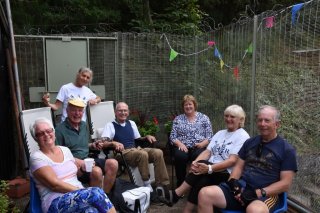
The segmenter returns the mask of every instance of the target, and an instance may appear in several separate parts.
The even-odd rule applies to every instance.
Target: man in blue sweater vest
[[[150,182],[150,177],[148,164],[153,162],[155,170],[155,180],[157,185],[162,185],[165,189],[169,184],[169,179],[166,167],[163,156],[162,150],[155,148],[147,148],[135,147],[135,139],[141,138],[145,139],[151,143],[157,142],[154,136],[148,135],[142,138],[135,122],[131,120],[127,120],[129,113],[129,108],[127,104],[123,102],[119,102],[116,106],[115,113],[116,118],[115,121],[107,123],[103,131],[102,136],[110,139],[117,151],[122,151],[122,152],[125,159],[128,164],[133,167],[138,167],[143,181],[145,186],[150,187],[151,191],[153,191]]]

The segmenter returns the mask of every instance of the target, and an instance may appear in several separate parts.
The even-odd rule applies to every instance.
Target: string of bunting
[[[219,51],[215,42],[216,41],[208,41],[207,43],[208,47],[202,50],[195,52],[187,54],[178,52],[172,48],[168,39],[166,35],[162,34],[160,38],[160,39],[165,38],[166,41],[170,49],[169,61],[172,62],[178,55],[187,57],[189,56],[196,55],[214,48],[214,57],[218,58],[220,62],[220,66],[221,72],[223,72],[223,68],[226,67],[231,70],[232,68],[234,76],[238,81],[239,79],[239,75],[240,67],[243,61],[248,53],[251,54],[253,53],[253,46],[252,42],[249,44],[242,57],[235,67],[233,67],[229,65],[224,62],[222,56]],[[289,7],[288,7],[280,12],[281,13],[287,9],[293,8],[291,10],[291,22],[293,27],[295,25],[298,18],[298,13],[301,8],[305,5],[315,0],[310,0],[310,1],[303,3],[296,4]],[[261,23],[259,25],[258,30],[259,30],[263,22],[265,23],[265,27],[267,28],[271,28],[274,26],[277,14],[272,16],[269,16],[263,19]]]

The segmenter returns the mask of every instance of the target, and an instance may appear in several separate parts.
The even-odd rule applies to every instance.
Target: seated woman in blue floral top
[[[191,95],[186,95],[183,97],[182,106],[185,114],[178,115],[174,120],[172,130],[170,136],[170,140],[174,147],[175,168],[176,172],[177,180],[177,187],[181,185],[185,178],[186,174],[186,162],[190,161],[194,161],[201,152],[205,150],[211,139],[213,135],[212,126],[209,117],[202,113],[197,111],[198,104],[195,98]]]

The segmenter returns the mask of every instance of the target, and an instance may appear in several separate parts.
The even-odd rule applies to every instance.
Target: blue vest
[[[126,124],[124,127],[119,124],[115,122],[112,122],[114,126],[115,131],[115,135],[113,139],[115,141],[119,142],[123,144],[125,149],[127,149],[135,147],[134,134],[131,124],[127,119]]]

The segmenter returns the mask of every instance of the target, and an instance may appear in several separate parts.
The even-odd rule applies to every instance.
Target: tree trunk
[[[143,11],[143,19],[145,23],[149,26],[149,28],[153,29],[153,22],[151,16],[151,12],[150,7],[149,0],[143,0],[143,6],[142,4],[143,9],[142,7]]]

